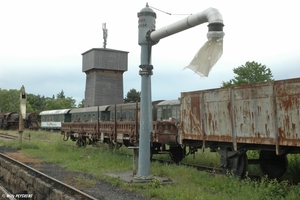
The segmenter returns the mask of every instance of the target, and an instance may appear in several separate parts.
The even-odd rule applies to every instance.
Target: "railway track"
[[[203,171],[208,173],[211,174],[224,174],[223,169],[221,168],[208,166],[191,163],[187,163],[181,162],[177,165],[181,165],[189,167],[195,168],[199,171]],[[152,158],[152,161],[163,163],[174,164],[176,163],[171,160],[168,160],[156,158]],[[252,180],[259,180],[261,177],[257,175],[253,174],[249,174],[246,176]]]
[[[222,168],[218,168],[209,166],[202,165],[190,163],[186,163],[180,162],[179,166],[180,165],[181,165],[195,168],[200,171],[203,171],[214,174],[222,174],[222,170],[223,170]],[[175,164],[172,160],[168,160],[156,158],[152,158],[152,161],[160,162],[162,163]]]
[[[7,139],[17,139],[18,137],[18,136],[6,134],[4,133],[0,133],[0,137]]]
[[[45,174],[38,171],[33,168],[26,165],[20,162],[1,153],[0,154],[0,159],[10,163],[14,166],[16,166],[20,169],[24,170],[25,171],[36,179],[38,179],[46,183],[51,189],[52,190],[56,190],[60,192],[65,198],[63,199],[68,199],[68,196],[73,198],[74,199],[80,199],[95,200],[97,199],[71,186],[64,183]],[[26,191],[24,192],[28,192],[29,195],[31,191]],[[35,193],[31,195],[35,196]],[[39,197],[35,197],[34,199],[38,198]]]

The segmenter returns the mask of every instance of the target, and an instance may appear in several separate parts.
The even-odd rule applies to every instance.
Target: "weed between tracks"
[[[257,199],[261,200],[266,199],[298,199],[300,195],[300,189],[299,185],[290,185],[288,181],[269,180],[266,176],[260,180],[254,181],[247,178],[242,180],[229,176],[214,175],[200,172],[193,168],[182,166],[163,164],[157,162],[151,163],[151,174],[158,176],[168,177],[175,181],[171,184],[162,184],[159,180],[153,179],[149,184],[130,184],[103,175],[103,172],[119,172],[132,170],[132,158],[123,154],[132,153],[127,148],[123,147],[118,150],[112,150],[107,146],[102,144],[98,147],[89,146],[85,148],[77,148],[74,142],[70,141],[64,142],[59,132],[28,132],[26,131],[22,134],[27,138],[30,133],[30,140],[24,138],[21,145],[17,140],[9,141],[0,139],[1,145],[9,146],[20,150],[24,155],[40,159],[44,161],[52,162],[69,169],[73,171],[84,172],[105,180],[113,184],[124,188],[131,191],[138,191],[153,199],[173,200],[198,199],[220,199],[224,200],[229,199]],[[219,160],[218,154],[207,152],[198,152],[194,161],[191,156],[186,158],[187,162],[196,162],[213,166],[218,166]],[[65,180],[67,182],[75,182],[75,186],[79,189],[97,184],[81,175],[77,177],[70,177]],[[295,173],[293,176],[299,176],[299,165],[300,161],[299,156],[292,155],[289,159],[291,168],[289,171]],[[209,161],[205,163],[201,162],[201,158]]]

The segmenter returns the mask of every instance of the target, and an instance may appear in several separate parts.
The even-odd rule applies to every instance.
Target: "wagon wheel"
[[[287,159],[286,154],[282,155],[276,155],[276,152],[274,151],[267,151],[261,150],[260,153],[259,160],[263,161],[260,165],[262,172],[270,178],[278,178],[282,176],[286,171],[287,169],[288,163]]]
[[[156,143],[152,142],[154,143],[151,143],[150,148],[150,158],[151,162],[154,154],[159,154],[160,151],[162,151],[161,147],[163,147],[164,149],[165,144]]]
[[[234,176],[243,178],[246,174],[248,166],[248,160],[246,152],[244,152],[240,154],[230,158],[227,158],[227,165],[224,169],[223,167],[223,173],[226,174],[228,173],[234,175]],[[225,158],[221,158],[221,160],[223,159]]]
[[[185,149],[180,146],[175,146],[177,147],[170,147],[170,154],[173,161],[177,164],[185,157]]]
[[[122,145],[122,143],[112,142],[107,143],[109,144],[109,148],[112,149],[119,149]]]
[[[85,147],[86,145],[86,138],[79,138],[76,143],[76,145],[79,147],[83,147],[81,146]]]
[[[85,137],[83,138],[82,139],[82,145],[84,148],[87,144],[87,141]]]
[[[120,149],[118,148],[122,147],[122,143],[116,143],[114,147],[117,149]]]
[[[248,166],[248,160],[247,155],[245,152],[243,153],[242,154],[237,156],[234,160],[234,162],[238,162],[236,163],[236,167],[233,169],[233,173],[235,176],[243,178],[246,174]]]

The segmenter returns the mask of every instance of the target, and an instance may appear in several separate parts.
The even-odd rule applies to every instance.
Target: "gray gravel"
[[[128,191],[104,181],[105,180],[98,179],[88,174],[79,172],[74,172],[67,170],[64,168],[55,164],[48,162],[43,162],[37,166],[33,163],[24,163],[50,176],[63,182],[67,180],[67,184],[71,185],[75,187],[76,182],[75,177],[84,177],[90,180],[94,180],[98,183],[88,188],[81,188],[82,191],[100,200],[148,200],[150,199],[145,197],[141,194],[134,192]],[[0,147],[0,153],[16,152],[17,150],[5,147]]]

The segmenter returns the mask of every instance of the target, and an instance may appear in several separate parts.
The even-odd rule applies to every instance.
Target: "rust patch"
[[[288,110],[289,108],[292,104],[292,101],[289,97],[287,100],[283,100],[282,102],[283,104],[283,108],[284,106],[285,110]]]

